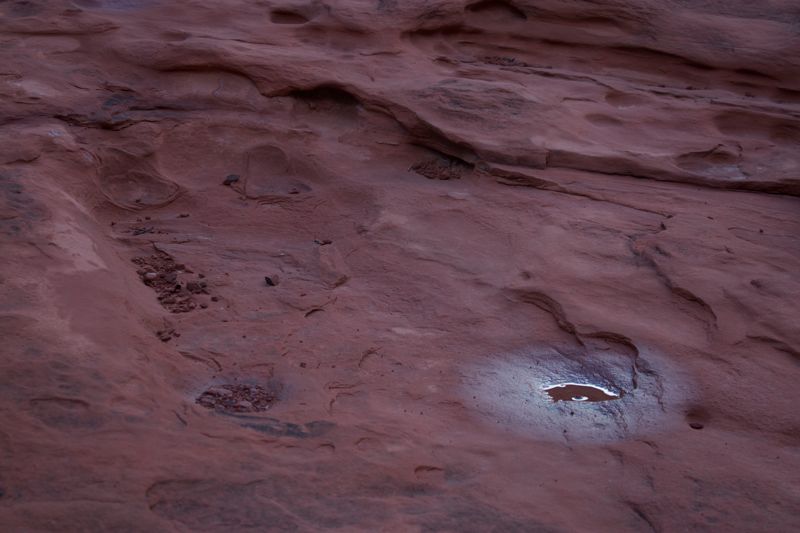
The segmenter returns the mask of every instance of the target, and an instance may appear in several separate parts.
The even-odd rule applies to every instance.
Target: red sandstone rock
[[[14,1],[0,2],[0,307],[2,384],[0,388],[0,525],[3,531],[788,531],[800,530],[800,422],[796,407],[800,333],[800,42],[797,2],[618,0],[405,0],[166,2],[158,0]],[[545,388],[571,383],[607,391],[582,401],[553,401]],[[265,289],[264,275],[281,282]]]

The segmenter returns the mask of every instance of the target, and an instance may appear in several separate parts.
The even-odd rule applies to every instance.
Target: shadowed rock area
[[[800,11],[796,0],[340,0],[228,0],[4,0],[0,13],[0,530],[15,531],[420,531],[474,532],[671,531],[800,531],[800,418],[797,414],[800,332]]]

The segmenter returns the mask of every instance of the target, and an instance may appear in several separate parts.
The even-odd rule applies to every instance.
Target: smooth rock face
[[[797,413],[800,334],[800,8],[795,0],[746,1],[654,0],[372,0],[310,1],[10,0],[0,3],[0,371],[0,528],[4,531],[800,531],[800,417]],[[553,401],[546,388],[565,383],[591,385],[620,396],[610,401]]]

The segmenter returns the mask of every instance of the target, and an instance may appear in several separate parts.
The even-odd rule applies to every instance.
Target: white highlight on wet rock
[[[640,348],[640,365],[649,371],[638,373],[636,388],[632,386],[630,373],[619,367],[604,367],[605,354],[586,355],[592,361],[593,375],[582,375],[582,368],[578,363],[552,351],[531,349],[486,357],[476,364],[467,366],[463,371],[462,393],[468,405],[472,406],[477,420],[496,430],[520,433],[539,440],[551,440],[574,443],[611,442],[663,431],[681,424],[683,406],[692,399],[691,379],[665,356]],[[610,396],[609,401],[590,401],[586,392],[576,391],[570,401],[555,401],[546,393],[547,388],[571,385],[594,387]],[[598,382],[613,383],[619,390],[593,384]]]

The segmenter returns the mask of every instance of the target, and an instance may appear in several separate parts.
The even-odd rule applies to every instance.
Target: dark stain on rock
[[[313,421],[303,424],[298,424],[289,422],[285,422],[272,418],[250,418],[248,417],[246,422],[242,423],[242,427],[254,430],[268,435],[282,437],[305,438],[318,437],[323,435],[335,427],[335,423],[323,420]],[[241,419],[244,417],[236,417]]]

